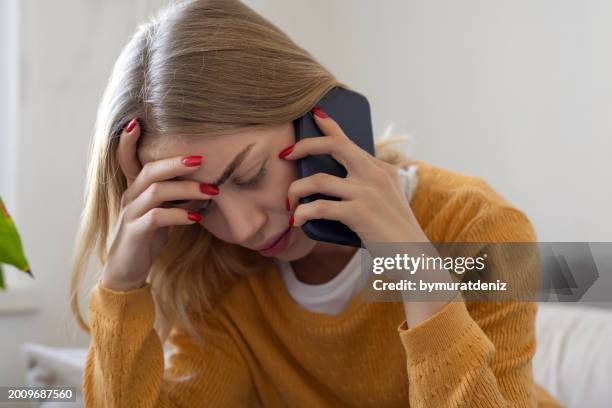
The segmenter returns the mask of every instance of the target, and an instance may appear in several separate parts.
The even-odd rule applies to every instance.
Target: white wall
[[[166,1],[158,0],[121,1],[69,0],[48,1],[22,0],[20,4],[20,67],[17,166],[15,211],[11,211],[20,230],[29,261],[36,278],[34,282],[40,293],[38,313],[0,317],[0,385],[16,385],[24,383],[24,368],[17,350],[25,340],[57,346],[86,345],[88,340],[76,327],[69,311],[69,281],[71,254],[82,204],[88,146],[92,133],[96,109],[112,65],[120,50],[141,19]]]
[[[17,111],[18,95],[16,82],[18,77],[18,9],[17,0],[5,0],[0,2],[0,62],[0,107],[0,194],[7,208],[14,208],[15,200],[17,175],[15,174],[16,166],[16,155],[10,153],[16,152],[17,140]],[[15,215],[13,210],[11,215]]]
[[[612,158],[612,38],[612,2],[604,0],[575,1],[571,0],[418,0],[373,2],[348,0],[291,2],[252,0],[246,2],[277,23],[324,62],[339,77],[360,89],[369,97],[373,110],[375,130],[382,131],[386,123],[395,123],[396,131],[411,133],[415,140],[413,154],[431,163],[484,178],[512,202],[527,213],[535,224],[540,241],[612,241],[612,235]]]
[[[251,0],[246,2],[278,24],[341,78],[367,94],[373,109],[375,131],[382,131],[387,123],[394,122],[396,131],[410,133],[417,139],[413,154],[436,165],[483,177],[533,219],[541,241],[581,241],[612,240],[610,164],[612,117],[612,56],[609,51],[612,34],[612,2],[592,0],[588,2],[549,0],[482,1],[424,0],[374,2],[342,0],[322,1]],[[87,345],[86,336],[72,336],[74,326],[67,308],[71,250],[81,208],[88,148],[97,104],[114,59],[139,20],[164,1],[22,0],[21,5],[20,100],[16,192],[17,220],[41,293],[41,310],[35,314],[0,318],[0,385],[21,384],[24,373],[16,350],[24,340],[53,345]]]

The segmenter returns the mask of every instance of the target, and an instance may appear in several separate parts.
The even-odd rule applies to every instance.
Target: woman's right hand
[[[124,129],[121,135],[117,153],[119,164],[127,180],[127,188],[121,199],[121,208],[113,239],[102,274],[101,285],[113,290],[126,291],[144,286],[152,264],[163,248],[167,239],[168,227],[172,225],[189,225],[200,221],[201,216],[196,210],[220,190],[215,186],[188,180],[167,180],[190,173],[201,166],[202,156],[178,156],[149,162],[142,166],[136,154],[137,141],[140,135],[140,126],[134,118]],[[197,206],[192,206],[192,211],[182,208],[163,207],[163,203],[175,200],[192,200]]]

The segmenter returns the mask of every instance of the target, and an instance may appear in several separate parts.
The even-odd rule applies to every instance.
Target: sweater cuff
[[[398,327],[399,336],[404,347],[409,364],[418,364],[439,354],[447,353],[466,342],[471,343],[477,342],[485,349],[492,345],[486,335],[469,314],[464,301],[454,301],[450,302],[441,310],[426,320],[409,329],[405,319]]]
[[[94,312],[111,319],[117,319],[117,321],[134,320],[150,319],[154,318],[155,312],[155,306],[152,295],[150,284],[147,282],[143,287],[127,291],[118,291],[104,287],[99,281],[92,290],[88,306],[90,312]]]

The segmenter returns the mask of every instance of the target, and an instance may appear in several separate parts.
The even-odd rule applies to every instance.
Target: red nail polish
[[[198,155],[194,156],[187,156],[182,159],[182,162],[185,166],[190,167],[198,166],[201,164],[202,160],[202,156],[196,156]]]
[[[292,216],[294,215],[290,216],[288,223],[288,224],[290,227],[293,226],[294,222],[294,216]]]
[[[287,211],[290,211],[290,203],[288,197],[286,199],[285,206]]]
[[[198,222],[200,221],[202,217],[198,212],[190,211],[188,213],[188,219],[193,221]]]
[[[200,183],[200,191],[205,194],[212,195],[217,195],[219,192],[219,188],[215,185],[203,183]]]
[[[313,107],[311,110],[312,113],[320,118],[328,118],[328,116],[323,110],[318,107]]]
[[[128,124],[125,129],[126,132],[129,133],[134,129],[137,123],[137,121],[134,117]]]
[[[278,157],[282,159],[283,158],[284,158],[291,153],[295,145],[296,144],[294,144],[285,148],[279,153]]]

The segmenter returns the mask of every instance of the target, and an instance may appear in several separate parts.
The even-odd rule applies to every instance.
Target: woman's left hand
[[[313,108],[312,113],[319,128],[324,132],[324,136],[307,138],[298,141],[290,153],[282,158],[292,160],[299,159],[309,155],[329,154],[346,169],[348,175],[344,178],[323,173],[319,173],[296,180],[289,186],[288,199],[291,209],[295,208],[293,225],[300,226],[310,219],[324,219],[340,221],[356,233],[363,242],[429,242],[417,221],[408,202],[401,189],[396,167],[374,157],[354,143],[343,131],[338,123],[318,108]],[[319,199],[309,203],[299,204],[298,199],[316,193],[337,197],[343,201]]]

